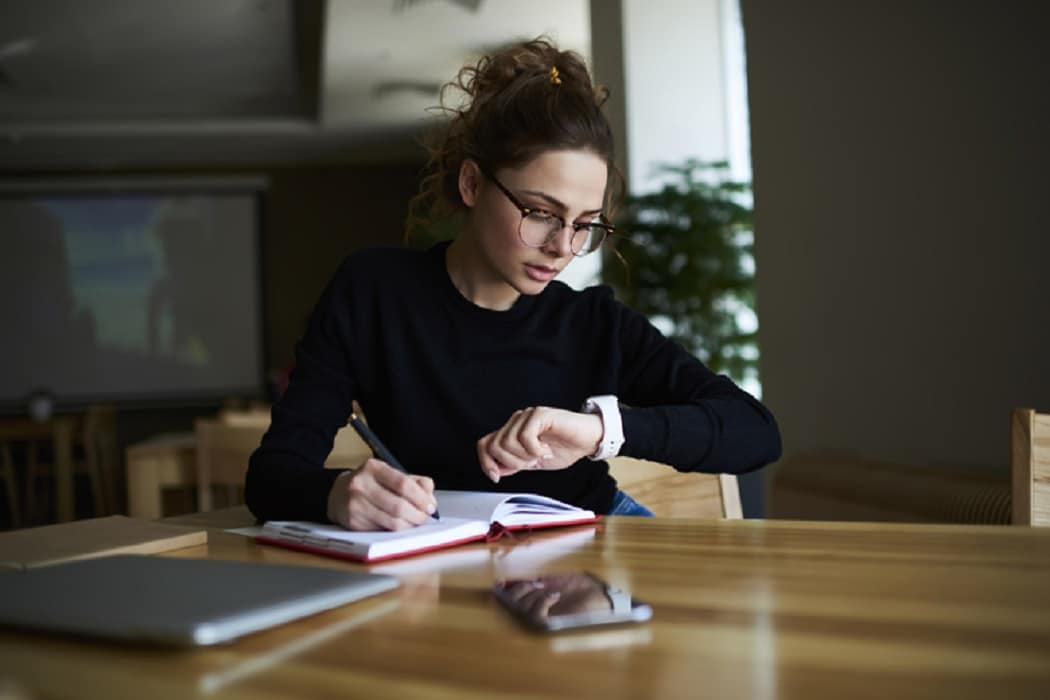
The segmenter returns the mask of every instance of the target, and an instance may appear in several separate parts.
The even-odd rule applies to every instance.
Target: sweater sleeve
[[[285,519],[327,521],[327,496],[340,470],[323,468],[332,447],[335,434],[344,424],[352,409],[355,387],[347,354],[351,312],[349,278],[351,274],[348,263],[344,263],[327,287],[312,314],[304,334],[296,346],[296,362],[285,394],[273,407],[270,427],[250,459],[246,478],[245,501],[252,513],[261,520]]]
[[[757,469],[778,459],[781,453],[780,433],[772,413],[758,400],[738,387],[726,376],[716,374],[677,343],[665,337],[644,317],[610,298],[617,314],[621,357],[618,397],[627,405],[623,411],[625,442],[620,454],[671,464],[678,470],[717,473],[741,473]]]

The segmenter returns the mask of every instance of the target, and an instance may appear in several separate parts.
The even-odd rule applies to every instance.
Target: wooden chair
[[[253,451],[259,446],[261,439],[267,428],[266,424],[231,424],[217,419],[198,419],[195,423],[197,483],[197,507],[199,511],[210,511],[213,506],[213,487],[225,491],[225,505],[235,505],[243,502],[243,487],[249,459]]]
[[[231,425],[262,426],[264,428],[269,426],[271,416],[269,407],[265,406],[252,406],[245,409],[229,408],[223,408],[218,415],[218,420],[224,424]]]
[[[196,471],[196,437],[192,431],[157,434],[145,440],[128,445],[125,449],[125,478],[127,486],[127,511],[129,516],[142,519],[157,519],[165,516],[165,499],[173,493],[181,497],[181,513],[193,512],[192,500],[196,493],[197,478]]]
[[[118,458],[118,448],[116,432],[116,411],[111,405],[94,405],[87,408],[80,433],[80,444],[82,452],[74,462],[74,469],[80,468],[88,474],[91,481],[95,517],[112,514],[117,510],[118,493],[117,482]]]
[[[92,495],[92,516],[99,517],[115,512],[118,500],[116,479],[118,456],[115,410],[112,406],[99,404],[89,406],[82,417],[77,417],[71,432],[73,436],[69,449],[72,455],[72,474],[82,473],[87,475]],[[39,461],[39,441],[32,441],[28,443],[26,482],[26,517],[33,520],[36,509],[36,480],[43,472],[55,475],[57,490],[57,455],[52,453],[50,461]],[[53,444],[53,452],[59,448]],[[60,520],[64,519],[60,513]]]
[[[358,467],[372,455],[372,451],[352,427],[345,426],[336,433],[331,452],[325,464],[327,468],[353,469]]]
[[[351,427],[345,426],[338,431],[333,442],[333,446],[325,465],[329,468],[356,468],[372,455],[370,448]],[[259,404],[246,410],[225,409],[219,413],[219,420],[226,425],[237,426],[253,426],[261,429],[264,434],[270,423],[270,407]],[[364,418],[364,414],[355,402],[354,409],[357,414]]]
[[[1050,526],[1050,414],[1038,413],[1030,408],[1019,408],[1013,410],[1011,435],[1012,449],[1012,522],[1017,525]]]
[[[252,416],[223,413],[216,419],[200,419],[195,423],[198,509],[202,511],[212,510],[214,489],[220,489],[224,492],[226,505],[234,505],[243,502],[243,485],[250,455],[258,446],[269,425],[269,414],[254,412]],[[351,427],[346,426],[337,432],[331,452],[325,464],[326,468],[356,468],[370,456],[372,452]]]
[[[10,446],[7,442],[0,442],[0,478],[3,482],[8,505],[9,523],[11,529],[18,529],[21,525],[20,500],[13,458]]]
[[[682,473],[665,464],[625,457],[616,457],[609,460],[610,472],[622,490],[661,517],[684,517],[742,519],[742,512],[738,483],[734,474],[712,474]]]

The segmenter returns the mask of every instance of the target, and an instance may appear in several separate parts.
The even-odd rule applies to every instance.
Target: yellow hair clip
[[[560,85],[562,82],[557,67],[552,67],[550,71],[550,82],[555,85]]]

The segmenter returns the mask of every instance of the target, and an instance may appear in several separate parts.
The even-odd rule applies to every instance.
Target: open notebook
[[[439,549],[486,538],[494,528],[510,530],[562,526],[586,523],[598,520],[595,513],[541,495],[439,490],[435,492],[442,516],[440,521],[432,520],[420,526],[400,531],[349,531],[337,525],[298,521],[270,521],[265,524],[256,540],[261,542],[335,557],[372,562]]]

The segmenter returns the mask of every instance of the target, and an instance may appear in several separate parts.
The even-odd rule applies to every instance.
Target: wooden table
[[[246,638],[226,647],[194,651],[143,649],[13,633],[0,634],[0,685],[32,697],[181,698],[202,696],[244,698],[610,698],[1048,698],[1050,689],[1050,529],[973,526],[612,518],[599,527],[536,534],[515,545],[473,545],[373,567],[399,575],[405,583],[399,590]],[[547,637],[523,632],[488,594],[493,576],[592,570],[654,605],[654,620],[641,626]],[[353,567],[348,563],[260,545],[240,536],[213,531],[209,545],[180,550],[173,555]],[[243,508],[174,519],[180,522],[234,526],[251,522]]]
[[[53,446],[55,465],[56,497],[56,517],[58,522],[67,522],[73,520],[75,507],[74,498],[74,483],[72,449],[74,433],[80,423],[81,417],[72,415],[57,415],[45,421],[36,421],[26,417],[0,417],[0,441],[25,441],[30,442],[50,440]],[[28,488],[35,488],[32,483]]]

